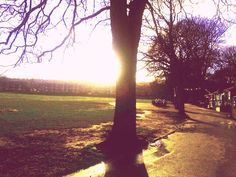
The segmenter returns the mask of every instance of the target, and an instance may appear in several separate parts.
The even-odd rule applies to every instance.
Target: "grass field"
[[[39,129],[55,129],[62,128],[83,127],[87,127],[91,125],[109,121],[113,119],[114,107],[109,103],[114,103],[114,98],[94,97],[70,96],[57,96],[39,95],[27,94],[5,93],[0,93],[0,135],[12,133],[17,133]],[[151,102],[148,100],[138,100],[140,106]]]
[[[10,177],[29,176],[36,176],[51,177],[68,175],[79,170],[84,169],[104,161],[104,155],[96,149],[96,145],[101,142],[108,136],[111,129],[111,122],[113,118],[115,98],[90,97],[72,96],[53,96],[28,94],[0,93],[0,156],[1,160],[0,167],[0,176]],[[137,100],[137,133],[138,137],[142,138],[151,143],[158,137],[161,137],[177,128],[173,116],[173,106],[169,105],[168,108],[154,107],[149,100]],[[99,124],[103,122],[109,123]]]

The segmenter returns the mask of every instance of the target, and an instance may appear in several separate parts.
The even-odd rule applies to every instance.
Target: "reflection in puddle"
[[[115,106],[115,102],[109,102],[109,105]]]
[[[229,128],[227,129],[235,128],[236,126],[236,122],[234,121],[222,121],[219,123],[223,126]]]
[[[143,153],[141,152],[137,153],[131,152],[130,153],[124,154],[121,156],[113,156],[107,159],[105,163],[103,162],[89,168],[67,176],[65,177],[148,177],[148,174],[145,165],[144,166]]]
[[[104,162],[102,162],[98,164],[90,167],[86,169],[82,170],[81,170],[78,172],[76,172],[72,174],[65,176],[66,177],[101,177],[105,175],[106,167],[106,166]]]
[[[19,110],[11,108],[2,108],[4,109],[0,109],[0,113],[3,112],[19,112]]]
[[[149,115],[153,112],[149,110],[137,109],[136,116],[137,119],[144,119],[145,118],[146,119],[148,115]],[[110,102],[109,105],[115,106],[115,102]]]
[[[114,159],[107,160],[106,162],[102,162],[98,164],[85,169],[66,176],[64,177],[148,177],[148,172],[147,172],[145,164],[151,164],[155,162],[161,155],[165,155],[169,153],[166,149],[164,145],[163,147],[159,148],[154,147],[150,147],[146,150],[137,154],[125,155],[122,158]]]
[[[148,110],[147,110],[143,110],[139,112],[136,114],[137,119],[147,119],[148,115],[149,115],[153,112]]]

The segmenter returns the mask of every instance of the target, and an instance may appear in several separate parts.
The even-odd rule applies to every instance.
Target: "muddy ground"
[[[121,158],[110,158],[86,169],[70,174],[66,177],[236,177],[236,120],[229,117],[227,113],[217,112],[213,110],[203,108],[188,104],[186,106],[187,120],[182,123],[177,125],[179,127],[167,136],[165,136],[151,144],[143,151],[136,154],[128,154]],[[168,117],[174,113],[168,109]],[[164,112],[160,108],[158,112]]]
[[[58,177],[63,176],[93,165],[103,160],[103,156],[95,147],[96,144],[104,140],[112,125],[111,121],[98,125],[93,125],[92,127],[84,128],[59,129],[41,130],[36,130],[19,134],[10,134],[0,137],[0,177],[6,177]],[[169,106],[165,108],[155,108],[151,106],[149,107],[139,108],[137,112],[137,117],[138,135],[151,143],[156,139],[163,136],[176,129],[179,123],[175,119],[177,114],[173,107]]]

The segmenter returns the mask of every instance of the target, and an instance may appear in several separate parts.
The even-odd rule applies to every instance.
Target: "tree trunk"
[[[178,61],[175,59],[171,65],[171,81],[173,85],[174,90],[173,97],[173,102],[176,110],[177,108],[179,115],[178,119],[184,119],[186,118],[185,113],[185,109],[184,105],[185,101],[185,97],[183,81],[183,76],[182,69],[180,61]]]
[[[173,102],[175,109],[178,109],[177,100],[177,95],[176,91],[177,93],[177,89],[175,86],[173,89]]]
[[[175,52],[174,35],[173,31],[174,21],[173,6],[173,1],[169,1],[169,12],[170,10],[169,18],[169,22],[167,23],[169,30],[167,34],[168,34],[169,43],[168,46],[168,53],[170,60],[170,82],[172,82],[172,84],[174,91],[173,100],[175,108],[178,109],[179,114],[179,118],[183,119],[185,118],[184,97],[183,77],[182,72],[182,67],[180,59],[176,56]]]
[[[185,109],[184,105],[185,101],[184,84],[183,79],[183,73],[182,64],[179,60],[176,65],[177,72],[176,73],[176,102],[179,115],[179,119],[184,119],[186,118],[185,113]]]
[[[113,47],[120,61],[121,65],[121,72],[116,84],[116,103],[115,108],[114,121],[111,133],[107,140],[108,144],[115,150],[113,151],[129,149],[135,148],[133,147],[137,145],[136,128],[136,75],[137,53],[140,36],[141,32],[142,18],[143,12],[146,4],[146,0],[133,0],[129,5],[129,12],[128,9],[127,0],[111,0],[111,7],[110,11],[112,36]]]
[[[177,97],[176,96],[177,100],[177,107],[179,115],[179,119],[185,119],[185,112],[184,101],[185,103],[184,96],[184,90],[182,86],[180,85],[179,85],[176,90],[177,94],[176,93]]]

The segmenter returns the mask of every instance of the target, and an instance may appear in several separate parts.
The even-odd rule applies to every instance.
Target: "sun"
[[[99,43],[94,43],[80,49],[77,49],[70,53],[70,57],[65,59],[64,62],[65,65],[68,69],[67,73],[62,73],[60,77],[66,77],[67,81],[69,79],[100,84],[114,84],[119,74],[119,64],[118,60],[115,56],[114,52],[111,47],[111,46],[104,43],[98,44]]]
[[[7,74],[7,76],[17,78],[37,79],[54,80],[61,80],[72,81],[85,82],[97,84],[115,84],[117,78],[119,74],[119,64],[118,60],[115,56],[111,43],[111,39],[109,35],[108,35],[101,32],[96,34],[89,40],[83,43],[76,43],[71,47],[64,50],[60,50],[55,52],[51,61],[42,60],[42,63],[32,64],[27,63],[23,64],[18,67],[11,69]]]
[[[120,68],[118,60],[115,56],[114,52],[112,48],[111,35],[105,32],[98,29],[91,34],[93,34],[90,38],[83,41],[84,42],[76,43],[71,47],[64,51],[63,56],[56,57],[61,59],[54,62],[57,63],[57,67],[54,66],[54,71],[58,74],[54,74],[54,78],[61,80],[69,80],[99,84],[115,84],[117,77],[118,77]],[[53,73],[51,69],[48,73]],[[83,33],[87,33],[84,30]],[[47,75],[50,77],[50,74]],[[86,34],[83,35],[86,36]]]

